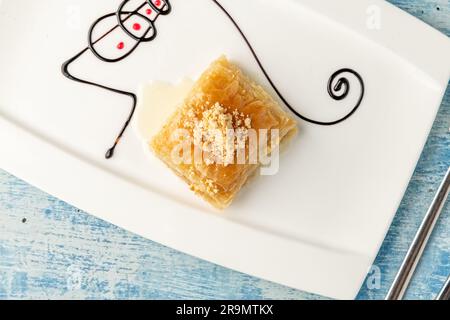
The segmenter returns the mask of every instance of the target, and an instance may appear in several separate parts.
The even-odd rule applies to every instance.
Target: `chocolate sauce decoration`
[[[316,125],[329,126],[338,124],[346,120],[354,114],[361,105],[365,92],[365,86],[362,77],[355,71],[349,68],[344,68],[337,71],[330,77],[327,89],[329,94],[334,100],[339,101],[345,99],[348,95],[350,91],[350,83],[348,79],[342,75],[345,73],[349,73],[354,75],[358,80],[361,86],[361,94],[354,108],[348,114],[341,118],[334,121],[324,122],[311,119],[301,114],[290,104],[277,87],[265,69],[254,49],[247,37],[229,12],[216,0],[212,0],[223,12],[230,20],[240,34],[250,50],[259,67],[270,84],[278,96],[282,101],[296,116],[305,121]],[[337,78],[337,83],[334,82]]]
[[[112,92],[130,97],[132,101],[131,111],[120,132],[116,138],[112,147],[107,150],[104,158],[109,159],[113,157],[116,148],[129,125],[135,112],[137,103],[137,97],[134,93],[125,91],[79,78],[70,73],[69,66],[87,52],[90,51],[99,59],[104,62],[113,63],[123,60],[136,50],[139,45],[143,42],[148,42],[154,39],[157,34],[154,22],[138,12],[141,9],[148,4],[152,10],[156,13],[155,20],[161,15],[166,15],[170,13],[172,9],[169,0],[165,0],[162,8],[160,9],[154,4],[152,0],[148,0],[142,3],[138,8],[133,11],[124,11],[123,9],[130,0],[124,0],[120,5],[117,11],[103,16],[96,20],[90,27],[88,35],[88,46],[73,57],[62,64],[62,73],[69,79],[81,83],[101,88]],[[96,44],[110,34],[119,27],[129,36],[136,40],[136,44],[127,52],[121,56],[113,59],[102,56],[95,48]],[[128,30],[124,24],[132,15],[136,15],[144,19],[149,25],[144,33],[141,37],[137,38],[133,33]],[[97,39],[93,41],[93,33],[97,25],[104,20],[112,16],[116,16],[119,23]],[[124,45],[122,41],[117,47],[122,50]],[[147,37],[147,34],[153,29],[152,37]],[[126,15],[126,17],[122,19],[122,15]],[[152,11],[147,11],[148,15]],[[155,1],[160,3],[160,0]]]
[[[132,106],[129,115],[122,128],[115,140],[113,146],[105,153],[105,158],[109,159],[113,157],[115,150],[129,125],[135,112],[137,103],[137,98],[134,93],[125,91],[79,78],[73,75],[69,71],[69,66],[87,52],[90,51],[100,60],[104,62],[111,63],[119,62],[133,53],[141,43],[152,41],[157,35],[157,31],[155,26],[155,22],[159,15],[168,15],[173,10],[169,0],[148,0],[144,2],[137,8],[133,11],[124,10],[125,6],[131,0],[124,0],[115,13],[107,14],[99,18],[91,25],[88,35],[88,46],[67,61],[63,63],[61,70],[64,76],[71,80],[104,89],[112,92],[130,97],[132,100]],[[331,98],[337,101],[344,100],[348,95],[350,91],[350,81],[343,74],[352,74],[359,81],[361,88],[361,93],[356,104],[350,112],[341,118],[333,121],[326,122],[314,120],[307,117],[298,112],[287,100],[282,94],[273,81],[264,67],[250,42],[238,24],[227,10],[216,0],[211,0],[228,18],[242,37],[262,72],[278,96],[282,101],[296,116],[305,121],[316,125],[329,126],[338,124],[346,120],[356,112],[362,103],[365,93],[365,87],[364,82],[360,74],[349,68],[343,68],[333,73],[328,82],[327,90]],[[133,47],[122,55],[116,58],[108,58],[100,54],[95,48],[96,44],[118,28],[121,28],[125,33],[129,37],[136,41]],[[137,16],[149,24],[142,36],[138,37],[125,26],[125,22],[132,16]],[[117,24],[104,34],[94,41],[93,37],[93,33],[98,24],[115,15],[117,19]],[[153,10],[156,14],[153,21],[138,11],[147,5],[151,7],[146,10],[147,15],[151,14]],[[117,47],[120,51],[124,49],[124,43],[120,42]],[[134,24],[133,27],[136,31],[141,29],[140,24]],[[163,4],[160,8],[157,7]]]

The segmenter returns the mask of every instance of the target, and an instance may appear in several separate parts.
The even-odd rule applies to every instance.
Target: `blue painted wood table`
[[[320,297],[288,288],[243,274],[191,257],[135,235],[93,217],[33,187],[0,170],[0,299],[156,299],[320,299]],[[393,278],[446,170],[450,165],[450,90],[448,90],[420,161],[398,212],[371,271],[359,294],[359,299],[380,299],[384,297]],[[433,299],[450,273],[450,205],[447,204],[407,294],[407,298],[418,299]],[[450,36],[450,0],[389,0],[394,4],[423,20],[446,34]]]

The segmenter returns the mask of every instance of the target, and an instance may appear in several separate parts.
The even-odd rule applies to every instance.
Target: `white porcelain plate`
[[[185,184],[155,158],[147,156],[133,130],[127,130],[112,159],[106,160],[104,156],[128,115],[132,104],[129,97],[67,79],[61,73],[61,63],[88,47],[88,28],[101,16],[112,14],[93,29],[94,40],[119,24],[115,14],[121,0],[55,0],[25,1],[3,0],[0,7],[0,167],[100,218],[160,243],[218,264],[292,287],[336,298],[354,298],[382,242],[407,186],[435,117],[450,76],[450,41],[443,35],[385,2],[377,0],[277,0],[219,0],[223,10],[212,0],[169,0],[173,10],[167,15],[152,16],[147,7],[123,23],[128,33],[118,27],[93,45],[101,57],[120,58],[137,42],[149,21],[153,21],[157,35],[152,41],[140,43],[134,52],[116,63],[103,62],[89,49],[69,67],[75,77],[135,93],[140,84],[156,80],[174,82],[187,76],[195,79],[215,59],[224,53],[278,98],[283,97],[300,115],[322,122],[331,122],[350,114],[363,94],[363,99],[358,109],[338,125],[323,126],[299,120],[300,134],[282,155],[277,175],[260,177],[244,188],[235,203],[223,213],[216,212],[190,192]],[[332,73],[349,67],[357,73],[342,73],[335,81],[344,77],[349,80],[336,93],[350,92],[342,101],[333,100],[326,90]],[[276,94],[230,17],[241,29],[280,95]],[[128,2],[120,17],[146,3],[141,0]],[[365,89],[364,94],[356,75],[360,76]],[[144,29],[135,30],[134,23],[139,23]]]

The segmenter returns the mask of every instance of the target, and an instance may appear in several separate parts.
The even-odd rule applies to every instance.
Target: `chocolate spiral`
[[[316,125],[329,126],[338,124],[344,121],[354,114],[360,106],[364,96],[365,90],[364,82],[361,76],[354,70],[347,68],[341,69],[335,72],[330,78],[328,84],[328,94],[335,100],[342,100],[346,98],[350,90],[350,83],[348,79],[342,76],[342,74],[347,72],[353,74],[358,80],[361,86],[361,93],[357,103],[350,113],[339,119],[328,122],[324,122],[312,119],[305,116],[298,112],[287,100],[282,94],[273,81],[264,67],[250,42],[240,27],[228,11],[216,0],[212,0],[223,12],[229,19],[240,34],[250,50],[259,67],[275,92],[282,101],[296,116],[305,121]],[[338,76],[341,76],[338,80],[338,82],[333,88],[333,83]],[[343,93],[339,94],[342,89],[344,87]]]
[[[358,100],[356,104],[352,110],[346,115],[340,119],[330,122],[319,123],[317,124],[330,125],[337,124],[347,119],[355,113],[360,106],[364,96],[365,92],[365,87],[364,82],[361,76],[357,72],[353,70],[348,68],[344,68],[337,71],[330,77],[328,84],[328,92],[331,97],[335,100],[340,101],[345,99],[348,95],[350,91],[350,84],[348,79],[342,75],[345,73],[349,73],[355,76],[359,82],[361,87],[361,92]],[[337,78],[338,79],[335,85],[333,85]]]

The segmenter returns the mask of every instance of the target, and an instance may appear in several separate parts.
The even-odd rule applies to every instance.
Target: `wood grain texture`
[[[321,297],[291,289],[230,270],[186,255],[130,233],[87,214],[33,187],[1,170],[0,172],[0,299],[153,299],[157,298],[168,299],[321,299]],[[381,248],[374,267],[360,291],[358,299],[382,299],[388,288],[450,162],[450,90],[448,90],[429,139],[415,173],[390,230]],[[410,299],[430,299],[436,295],[450,272],[450,205],[447,204],[407,294]],[[396,5],[450,36],[450,0],[390,0]]]

